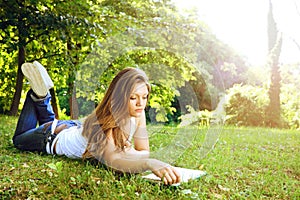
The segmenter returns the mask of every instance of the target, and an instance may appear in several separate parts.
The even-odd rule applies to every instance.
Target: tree
[[[0,27],[3,32],[1,35],[0,42],[13,51],[18,51],[18,63],[16,83],[12,102],[9,113],[11,115],[16,115],[17,113],[20,100],[23,83],[23,75],[21,71],[21,66],[25,61],[32,62],[31,57],[35,60],[40,60],[44,58],[63,55],[63,51],[56,47],[63,47],[61,43],[66,40],[61,33],[71,29],[73,30],[79,31],[88,26],[92,28],[94,24],[91,25],[87,19],[89,16],[89,4],[85,1],[78,1],[74,2],[70,1],[65,2],[53,0],[37,1],[11,0],[3,0],[1,2]],[[52,46],[53,50],[48,48],[51,47],[51,42],[60,45]],[[29,45],[32,51],[25,50]]]
[[[162,78],[161,83],[157,83],[154,89],[156,93],[150,101],[151,105],[157,110],[173,113],[174,109],[170,103],[178,93],[175,87],[183,87],[185,83],[192,85],[204,109],[210,106],[208,87],[216,94],[223,87],[221,83],[214,84],[218,81],[219,72],[226,77],[226,87],[237,80],[238,76],[231,74],[231,70],[222,70],[223,62],[232,63],[237,66],[244,66],[239,57],[213,35],[205,26],[203,22],[198,22],[193,15],[185,17],[179,15],[169,0],[162,1],[122,0],[89,1],[85,0],[71,1],[48,0],[40,1],[25,1],[20,7],[18,0],[9,2],[16,7],[12,10],[3,3],[0,24],[5,31],[0,38],[0,42],[12,48],[19,38],[25,38],[26,61],[37,59],[43,63],[47,68],[56,85],[56,90],[68,97],[70,108],[70,115],[74,118],[78,118],[76,99],[90,101],[101,100],[101,91],[109,82],[117,69],[127,66],[136,66],[143,67],[152,73],[154,68],[150,68],[152,63],[157,71],[165,71],[166,81]],[[18,16],[25,25],[23,32],[15,31],[19,20],[16,20]],[[83,72],[82,76],[75,77],[78,72]],[[16,93],[22,89],[18,85]],[[180,79],[175,78],[178,72]],[[14,47],[13,51],[19,49]]]
[[[281,123],[280,98],[280,89],[281,85],[280,84],[281,78],[279,64],[278,62],[281,51],[282,43],[282,35],[278,32],[275,20],[274,21],[272,4],[271,0],[269,2],[268,25],[268,40],[269,60],[269,64],[271,68],[271,80],[269,90],[269,96],[270,102],[267,108],[267,124],[271,127],[281,127]]]

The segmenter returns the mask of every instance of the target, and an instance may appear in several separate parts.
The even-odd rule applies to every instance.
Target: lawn
[[[113,199],[300,199],[300,131],[292,130],[264,129],[260,128],[246,128],[224,127],[214,148],[206,156],[200,155],[199,150],[207,132],[207,128],[199,129],[199,137],[195,137],[188,148],[177,159],[172,161],[175,165],[188,168],[205,170],[207,175],[198,180],[182,184],[178,187],[170,187],[159,184],[154,184],[143,179],[138,175],[125,175],[115,174],[101,166],[85,161],[67,159],[67,158],[48,155],[40,155],[28,152],[21,152],[13,147],[11,140],[16,124],[17,118],[0,115],[0,154],[0,193],[1,199],[102,199],[106,198]],[[178,134],[178,127],[148,125],[152,150],[156,150],[168,145],[169,141]]]

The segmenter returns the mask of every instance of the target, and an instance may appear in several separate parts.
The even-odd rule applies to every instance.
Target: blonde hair
[[[83,131],[82,135],[87,138],[88,144],[85,153],[83,154],[83,158],[94,158],[100,160],[102,156],[107,140],[106,140],[108,131],[112,129],[112,136],[114,140],[115,146],[120,150],[124,150],[125,143],[124,136],[124,129],[122,121],[130,116],[129,114],[128,105],[130,99],[130,95],[133,91],[134,87],[137,83],[145,83],[150,93],[150,85],[148,81],[148,78],[144,71],[134,68],[125,68],[117,74],[115,78],[113,79],[102,100],[92,113],[87,117],[84,123]]]

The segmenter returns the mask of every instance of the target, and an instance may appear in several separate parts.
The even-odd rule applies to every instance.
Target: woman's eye
[[[136,100],[136,98],[134,97],[130,97],[130,100]]]

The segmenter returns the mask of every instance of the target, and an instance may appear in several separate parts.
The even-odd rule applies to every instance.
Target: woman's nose
[[[136,105],[139,106],[140,106],[142,101],[140,100],[142,99],[138,98],[137,99]]]

